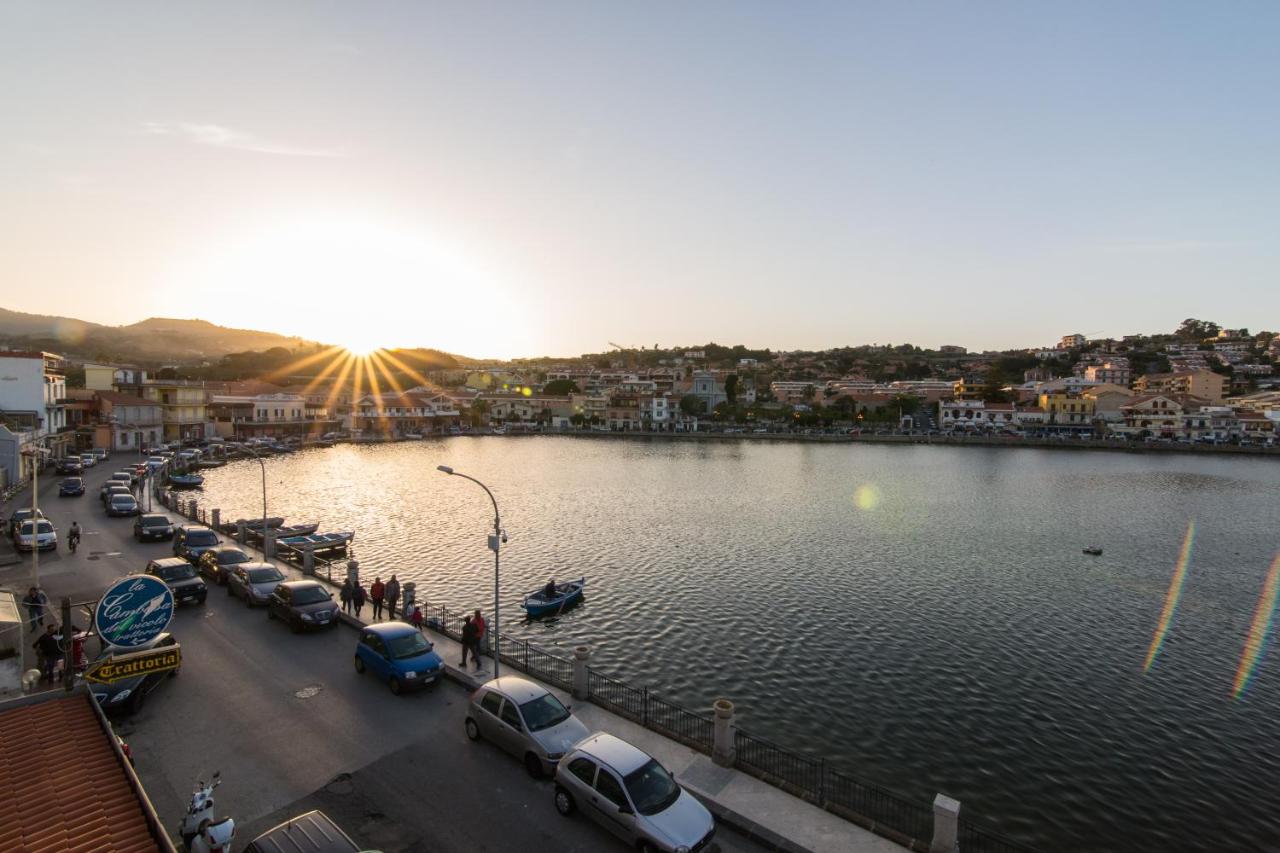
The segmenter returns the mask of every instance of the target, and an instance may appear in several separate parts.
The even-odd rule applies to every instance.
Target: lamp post
[[[32,534],[33,586],[39,586],[39,541],[38,474],[42,458],[49,451],[40,444],[39,439],[29,448],[21,453],[30,457],[32,466],[32,516],[31,521],[33,528]]]
[[[262,548],[264,561],[269,561],[269,556],[267,553],[267,494],[265,464],[263,460],[256,451],[246,446],[246,450],[259,462],[262,473],[262,495],[263,503],[262,526],[261,534],[263,538],[262,543]]]
[[[500,648],[499,641],[499,589],[500,567],[500,548],[505,536],[501,526],[499,510],[496,500],[488,487],[473,477],[457,472],[449,466],[438,465],[436,469],[448,475],[461,477],[479,485],[489,497],[494,506],[494,532],[488,538],[488,546],[495,554],[494,571],[494,590],[493,635],[494,679],[499,677]]]

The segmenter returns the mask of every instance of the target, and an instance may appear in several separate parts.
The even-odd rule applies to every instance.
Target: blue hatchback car
[[[369,626],[362,629],[354,657],[354,666],[358,673],[371,672],[387,681],[392,692],[398,696],[406,690],[422,687],[437,682],[443,673],[443,662],[430,643],[419,630],[404,622],[392,621]]]

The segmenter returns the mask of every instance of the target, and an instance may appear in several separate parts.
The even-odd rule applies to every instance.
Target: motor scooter
[[[188,810],[179,827],[179,832],[189,853],[230,853],[235,831],[234,820],[229,817],[213,818],[214,801],[213,791],[221,783],[220,772],[215,772],[208,783],[202,780],[197,781]]]

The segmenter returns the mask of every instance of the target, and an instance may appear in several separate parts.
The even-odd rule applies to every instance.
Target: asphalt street
[[[530,779],[519,762],[486,743],[471,743],[462,730],[468,692],[449,680],[419,693],[397,697],[371,675],[357,675],[352,664],[356,632],[343,626],[301,636],[212,586],[207,605],[181,608],[169,628],[184,649],[182,671],[150,695],[138,715],[116,718],[117,730],[132,746],[139,775],[165,826],[174,831],[186,807],[194,781],[220,769],[223,781],[217,792],[218,812],[236,818],[238,847],[271,826],[310,808],[323,808],[361,844],[391,853],[395,851],[624,851],[626,846],[579,814],[567,820],[554,810],[551,782]],[[65,594],[75,601],[93,601],[114,578],[142,570],[149,557],[171,555],[170,543],[138,544],[132,538],[132,519],[107,518],[97,497],[102,480],[137,456],[118,455],[86,472],[87,492],[83,498],[57,498],[55,476],[41,482],[41,507],[63,537],[57,552],[40,556],[40,581],[54,604]],[[723,825],[716,836],[725,853],[747,853],[765,849]],[[0,583],[19,590],[30,576],[30,556],[21,565],[0,569]],[[84,530],[80,548],[73,556],[65,548],[65,533],[74,518]]]

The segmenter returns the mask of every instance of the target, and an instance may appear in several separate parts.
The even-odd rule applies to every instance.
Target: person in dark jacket
[[[349,578],[344,581],[340,590],[339,596],[342,606],[344,612],[350,613],[352,609],[352,585]]]
[[[40,667],[43,678],[53,682],[55,668],[62,655],[62,649],[56,634],[56,627],[51,624],[46,627],[46,632],[39,637],[33,645],[40,657]]]
[[[28,611],[29,631],[35,632],[38,626],[44,622],[44,611],[48,602],[47,598],[41,590],[34,586],[29,589],[28,593],[21,602],[26,606]]]
[[[462,641],[463,656],[460,666],[465,668],[467,663],[467,657],[469,652],[471,653],[474,665],[478,668],[478,655],[475,649],[477,638],[476,627],[472,622],[471,616],[467,615],[464,619],[462,631]]]
[[[352,595],[352,601],[356,618],[360,620],[363,607],[365,604],[367,597],[365,590],[358,582],[353,586]]]
[[[396,614],[396,607],[400,594],[400,584],[394,573],[385,587],[385,597],[387,604],[389,618],[394,619]]]

